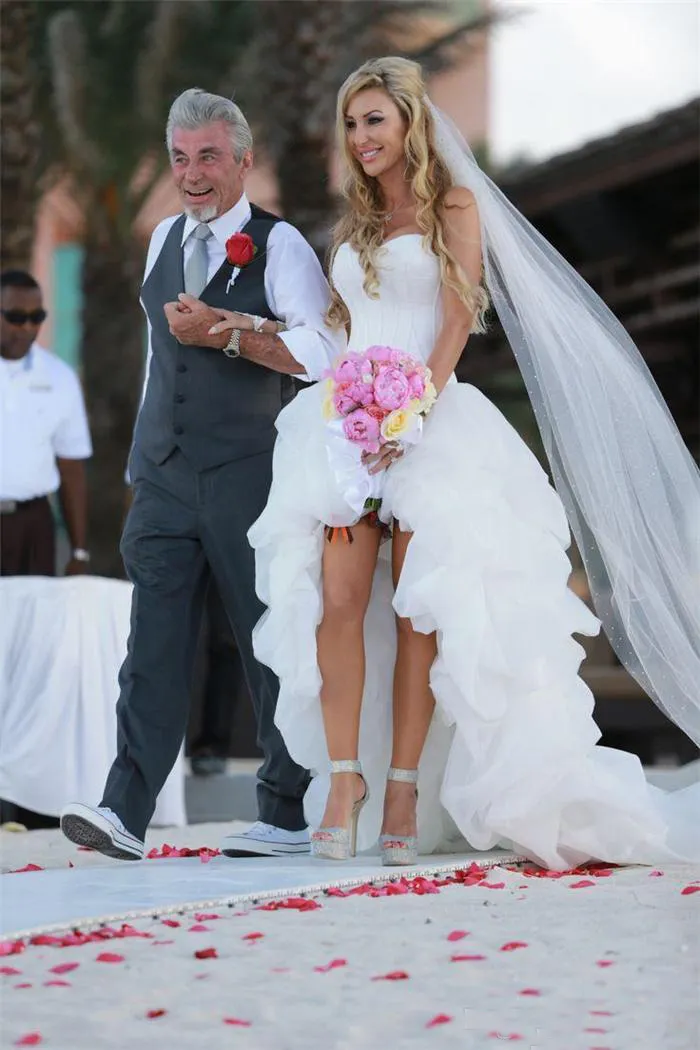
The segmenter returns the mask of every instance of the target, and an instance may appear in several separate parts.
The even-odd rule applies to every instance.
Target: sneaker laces
[[[130,834],[121,820],[116,813],[107,807],[97,807],[98,811],[99,812],[117,826],[118,830],[126,834]]]

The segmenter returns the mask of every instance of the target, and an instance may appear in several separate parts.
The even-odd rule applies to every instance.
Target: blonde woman
[[[649,787],[636,757],[597,746],[592,695],[577,674],[583,651],[571,634],[595,635],[600,623],[567,586],[569,531],[563,505],[542,469],[503,417],[474,387],[456,383],[454,371],[470,333],[481,329],[487,301],[484,273],[526,378],[546,442],[552,406],[578,436],[578,382],[591,382],[587,355],[596,357],[603,400],[638,396],[657,438],[669,439],[669,474],[677,468],[674,427],[665,413],[662,425],[644,400],[657,396],[648,376],[638,390],[631,372],[618,385],[611,345],[596,346],[598,299],[487,183],[457,134],[430,104],[419,66],[397,57],[368,62],[347,79],[338,96],[338,138],[347,169],[346,211],[333,234],[329,322],[356,351],[378,344],[402,350],[428,363],[438,395],[419,442],[410,448],[399,439],[350,469],[334,447],[323,413],[324,383],[304,391],[279,415],[273,486],[267,508],[248,534],[256,553],[258,591],[268,610],[255,630],[255,654],[278,673],[281,685],[276,721],[293,758],[316,774],[305,800],[315,857],[337,859],[379,846],[385,864],[412,864],[419,853],[507,844],[554,869],[590,860],[650,862],[700,853],[689,792],[672,799]],[[596,456],[610,436],[603,426],[583,420],[594,468],[568,455],[569,432],[557,431],[551,453],[560,490],[582,492],[576,506],[586,511],[589,473],[607,482]],[[584,339],[587,353],[561,384],[558,371],[532,365],[525,352],[534,343],[554,360]],[[599,553],[595,514],[579,518],[571,514]],[[620,511],[641,504],[619,483]],[[622,564],[642,554],[612,542]],[[627,434],[607,454],[627,455]],[[573,400],[556,401],[556,391],[572,387]],[[607,328],[608,343],[625,335]],[[649,569],[669,577],[669,564]],[[606,580],[616,567],[608,556]]]

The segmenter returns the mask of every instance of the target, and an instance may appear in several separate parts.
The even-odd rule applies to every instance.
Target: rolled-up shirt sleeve
[[[328,328],[324,319],[329,301],[330,291],[322,269],[312,248],[299,232],[287,223],[279,222],[271,232],[268,241],[265,280],[266,297],[271,310],[288,328],[279,335],[292,355],[307,371],[297,378],[309,381],[319,380],[345,347],[345,334]]]

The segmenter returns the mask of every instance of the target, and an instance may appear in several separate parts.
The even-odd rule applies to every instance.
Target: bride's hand
[[[209,329],[209,335],[216,335],[228,330],[239,329],[244,331],[253,330],[253,321],[251,317],[247,315],[219,308],[215,308],[215,313],[219,316],[220,320]]]
[[[404,450],[398,444],[390,443],[383,446],[378,453],[374,453],[362,452],[362,463],[367,468],[369,475],[374,475],[386,469],[403,456]]]

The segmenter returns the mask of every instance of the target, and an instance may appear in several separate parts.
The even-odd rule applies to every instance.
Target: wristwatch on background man
[[[72,559],[78,562],[89,563],[91,559],[90,552],[82,548],[77,548],[72,551]]]

